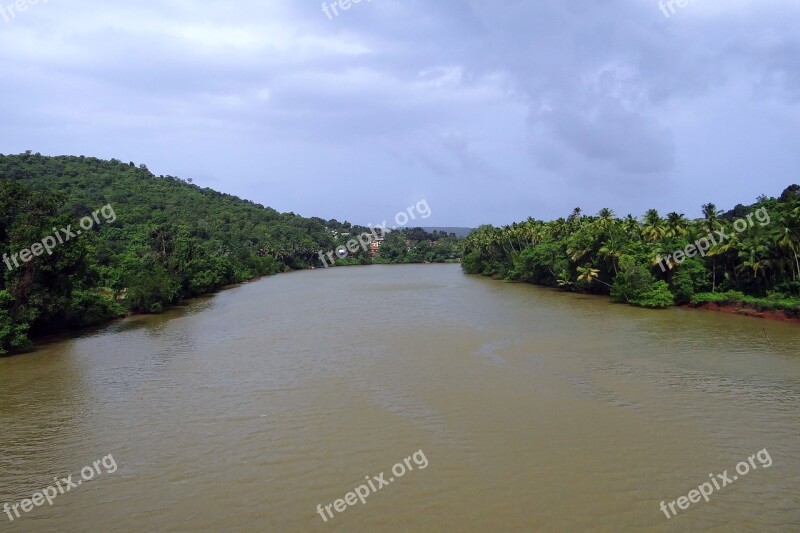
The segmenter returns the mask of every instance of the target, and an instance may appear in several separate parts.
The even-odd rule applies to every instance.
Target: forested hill
[[[94,324],[128,312],[157,312],[183,298],[212,292],[222,286],[289,269],[298,269],[318,264],[318,251],[333,249],[337,244],[331,230],[351,225],[288,214],[168,176],[155,176],[143,165],[83,157],[47,157],[28,153],[0,157],[0,253],[7,254],[0,265],[0,353],[28,345],[28,336],[60,329]],[[93,228],[70,237],[60,229],[70,227],[76,234],[84,217],[91,217],[95,212]],[[44,253],[38,244],[50,235],[55,244]]]
[[[457,236],[411,228],[389,233],[382,245],[380,257],[364,243],[354,252],[348,244],[357,237],[371,232],[367,227],[285,213],[170,176],[155,176],[143,165],[83,157],[47,157],[28,152],[20,155],[0,155],[0,311],[0,355],[29,346],[31,335],[96,324],[127,313],[155,313],[186,298],[213,292],[223,286],[294,269],[323,266],[319,254],[345,248],[344,259],[336,259],[336,264],[440,262],[456,260],[461,248]]]
[[[26,154],[17,156],[0,156],[0,178],[11,178],[29,189],[58,194],[59,211],[79,217],[110,202],[116,210],[119,221],[117,228],[136,235],[144,224],[151,228],[154,224],[172,225],[172,230],[184,229],[203,240],[219,240],[220,245],[244,245],[256,253],[260,245],[267,247],[270,254],[286,262],[289,267],[305,266],[319,250],[334,243],[325,226],[341,227],[337,221],[326,221],[316,218],[308,219],[292,214],[281,214],[270,208],[207,188],[202,188],[172,176],[155,176],[143,165],[138,166],[116,160],[106,161],[85,157],[48,157]],[[262,263],[251,257],[253,264],[249,264],[245,256],[236,256],[243,261],[244,270],[256,275]]]

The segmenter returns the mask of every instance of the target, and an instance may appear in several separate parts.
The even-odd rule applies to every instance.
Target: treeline
[[[334,249],[339,241],[333,232],[349,231],[351,224],[284,213],[170,176],[155,176],[143,165],[83,157],[46,157],[28,152],[20,155],[0,155],[0,253],[6,253],[10,262],[0,264],[0,354],[28,347],[32,336],[97,324],[128,313],[157,313],[183,299],[216,291],[223,286],[285,271],[320,265],[319,252]],[[78,228],[78,221],[109,204],[116,214],[113,222],[101,219],[88,231],[26,262],[20,259],[32,245],[61,228]],[[11,258],[17,253],[17,268]]]
[[[420,227],[391,230],[384,233],[382,230],[359,226],[347,227],[349,232],[342,236],[338,237],[337,248],[344,249],[346,242],[354,236],[369,235],[375,240],[379,237],[383,239],[377,252],[378,256],[369,250],[360,249],[343,259],[336,258],[335,266],[382,264],[410,264],[455,262],[460,259],[462,247],[464,240],[452,233],[436,230],[429,232]]]
[[[740,205],[725,214],[710,203],[703,206],[703,218],[690,221],[682,214],[672,212],[663,217],[655,210],[648,211],[641,222],[632,216],[618,219],[610,209],[604,209],[594,216],[585,216],[578,208],[568,217],[549,222],[532,219],[501,228],[482,226],[468,237],[464,245],[463,269],[467,272],[577,291],[611,295],[612,301],[652,308],[662,308],[675,304],[718,302],[747,304],[761,309],[784,310],[788,315],[800,316],[800,186],[792,185],[778,198],[760,197],[753,206]]]
[[[392,263],[442,263],[455,261],[460,257],[463,240],[458,238],[455,233],[448,233],[436,230],[429,232],[421,228],[409,228],[398,231],[393,231],[389,233],[380,249],[381,260]]]

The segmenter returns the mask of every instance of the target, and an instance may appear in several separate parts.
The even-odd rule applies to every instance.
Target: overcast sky
[[[800,3],[796,0],[695,0],[666,17],[655,0],[367,0],[327,17],[319,0],[138,0],[133,2],[43,0],[21,12],[0,14],[0,153],[18,153],[28,149],[48,155],[82,155],[144,163],[156,174],[175,175],[285,211],[361,223],[380,222],[424,198],[434,213],[426,225],[476,226],[482,223],[505,224],[532,216],[545,220],[567,215],[576,205],[591,214],[603,207],[640,216],[650,207],[699,217],[701,204],[713,200],[721,209],[752,201],[761,193],[776,197],[788,184],[800,182]]]

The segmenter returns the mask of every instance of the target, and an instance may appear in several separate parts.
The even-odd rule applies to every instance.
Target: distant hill
[[[475,230],[473,228],[457,227],[423,227],[424,230],[430,233],[434,231],[441,231],[447,233],[454,233],[457,237],[462,238],[466,237]]]

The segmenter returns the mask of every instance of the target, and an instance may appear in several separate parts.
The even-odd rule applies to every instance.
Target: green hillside
[[[155,176],[143,166],[83,157],[46,157],[28,154],[0,157],[0,252],[5,253],[0,280],[0,352],[27,347],[29,336],[99,323],[128,312],[158,312],[182,299],[215,291],[226,285],[314,264],[318,251],[330,249],[337,243],[325,226],[339,227],[339,223],[285,214],[235,197],[199,187],[170,176]],[[93,224],[89,231],[81,231],[80,222],[86,215]],[[50,252],[36,249],[44,238]],[[31,259],[24,249],[41,252]],[[69,227],[73,237],[61,231]]]
[[[224,286],[289,270],[323,266],[319,254],[341,249],[350,240],[370,230],[349,223],[284,213],[171,176],[154,176],[145,166],[113,160],[107,161],[81,156],[48,157],[30,153],[0,156],[0,251],[2,255],[0,283],[0,355],[28,347],[32,336],[96,324],[130,313],[157,313],[180,300],[213,292]],[[387,236],[383,257],[375,259],[365,246],[336,261],[336,265],[383,263],[434,262],[453,260],[461,250],[457,237],[408,228]]]

